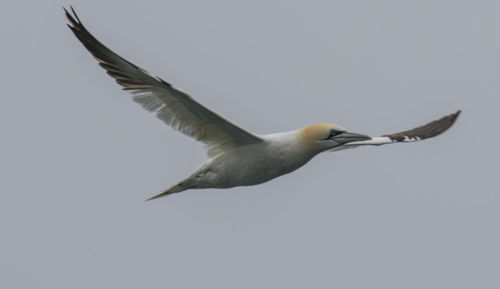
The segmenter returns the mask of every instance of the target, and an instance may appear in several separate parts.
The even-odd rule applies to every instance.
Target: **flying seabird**
[[[460,110],[419,127],[406,131],[375,137],[350,132],[338,125],[327,123],[316,124],[293,131],[263,135],[253,134],[234,124],[199,103],[186,93],[174,87],[169,83],[124,59],[99,42],[84,26],[72,8],[73,16],[64,8],[69,28],[106,71],[123,89],[131,92],[133,100],[141,105],[147,110],[155,113],[158,118],[175,129],[205,144],[208,158],[201,166],[185,179],[161,193],[148,199],[150,200],[190,189],[213,188],[226,188],[259,184],[293,171],[304,165],[316,155],[325,151],[333,151],[365,145],[380,145],[403,142],[415,142],[438,135],[450,128],[460,113]]]

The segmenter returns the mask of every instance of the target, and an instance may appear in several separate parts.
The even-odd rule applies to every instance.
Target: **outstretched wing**
[[[414,142],[422,140],[436,136],[442,133],[451,127],[461,112],[459,109],[458,111],[452,114],[443,117],[437,120],[428,123],[422,126],[409,130],[391,134],[380,136],[382,137],[372,137],[370,140],[353,142],[346,144],[354,146],[363,145],[380,145],[401,142]]]
[[[111,76],[125,89],[132,93],[134,101],[140,104],[147,110],[155,113],[158,118],[175,129],[206,144],[208,156],[214,156],[232,148],[262,142],[260,138],[235,125],[197,102],[187,94],[175,88],[165,81],[152,75],[113,52],[93,37],[83,25],[72,7],[73,16],[65,9],[65,13],[70,23],[68,25],[75,35],[107,72]]]

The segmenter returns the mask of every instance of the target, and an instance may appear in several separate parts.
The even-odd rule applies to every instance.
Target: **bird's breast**
[[[222,154],[204,165],[197,174],[202,174],[207,187],[219,187],[224,188],[228,187],[254,185],[262,183],[292,171],[300,167],[312,158],[312,156],[284,145],[279,145],[272,143],[268,143],[261,145],[250,145],[238,148]]]

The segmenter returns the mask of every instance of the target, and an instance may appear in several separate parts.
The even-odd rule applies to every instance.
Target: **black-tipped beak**
[[[370,140],[372,138],[370,136],[354,133],[348,132],[344,132],[332,138],[332,139],[341,144],[346,144],[351,142],[360,141]]]

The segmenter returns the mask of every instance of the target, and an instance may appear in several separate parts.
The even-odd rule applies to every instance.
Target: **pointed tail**
[[[176,185],[175,185],[163,192],[157,195],[151,197],[145,200],[146,201],[148,201],[159,198],[164,197],[171,194],[181,192],[190,188],[191,187],[185,186],[186,185],[182,182],[181,182]]]

